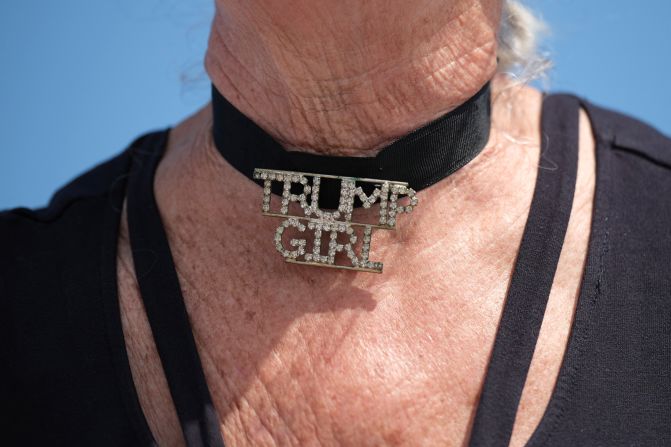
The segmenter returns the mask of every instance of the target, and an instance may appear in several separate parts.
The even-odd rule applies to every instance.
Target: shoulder
[[[134,152],[141,149],[149,149],[148,145],[157,144],[167,131],[146,134],[137,139],[119,154],[85,172],[55,192],[47,206],[39,209],[31,209],[23,207],[0,211],[0,296],[2,300],[17,301],[19,296],[29,303],[28,296],[42,289],[46,291],[51,286],[57,286],[63,269],[78,263],[93,261],[75,258],[86,253],[85,247],[91,249],[101,235],[103,219],[109,198],[109,193],[117,187],[122,188],[130,170]]]
[[[129,171],[133,153],[155,134],[147,134],[134,141],[123,152],[83,173],[55,192],[46,207],[35,209],[23,207],[0,211],[0,286],[11,281],[16,282],[18,273],[27,271],[31,265],[39,264],[38,260],[45,259],[47,255],[61,256],[59,252],[65,244],[80,241],[84,235],[82,231],[86,229],[90,231],[100,224],[100,218],[103,214],[108,194],[115,186],[123,183]],[[43,271],[41,275],[46,275],[49,271]]]
[[[671,138],[648,124],[632,116],[594,104],[586,100],[580,101],[587,112],[591,121],[595,137],[600,143],[608,145],[612,150],[628,154],[632,156],[642,158],[662,169],[671,170]]]
[[[0,392],[5,398],[0,407],[10,404],[17,423],[13,428],[22,438],[41,435],[30,431],[38,408],[47,416],[48,432],[58,437],[69,430],[67,422],[78,418],[78,406],[63,405],[57,408],[52,406],[64,402],[104,402],[97,410],[110,427],[125,427],[126,422],[120,410],[123,406],[115,392],[106,324],[107,295],[104,291],[108,281],[104,275],[109,263],[114,266],[116,233],[123,197],[125,180],[131,169],[136,151],[153,149],[163,142],[168,131],[146,134],[132,143],[126,150],[77,177],[54,194],[47,207],[39,209],[18,208],[0,212],[0,355],[7,360],[0,370]]]
[[[148,148],[147,144],[155,143],[160,133],[152,133],[140,137],[121,153],[80,175],[56,192],[46,207],[37,209],[17,208],[0,212],[0,320],[13,321],[11,325],[5,325],[0,321],[0,326],[24,328],[8,340],[25,337],[27,327],[46,330],[66,314],[66,307],[76,301],[71,296],[80,297],[83,292],[83,284],[88,283],[94,288],[101,261],[102,242],[109,219],[111,207],[118,211],[113,218],[117,220],[122,203],[125,180],[129,172],[135,151]],[[111,201],[113,190],[116,200],[116,204]]]
[[[671,194],[671,139],[652,126],[632,116],[581,100],[582,105],[589,117],[597,147],[597,192],[609,196],[611,217],[618,216],[620,221],[629,223],[629,229],[639,234],[643,229],[641,221],[651,222],[654,228],[648,228],[648,237],[665,246],[671,252],[671,239],[665,229],[671,227]]]
[[[671,139],[652,126],[634,117],[581,100],[583,106],[589,117],[597,147],[596,153],[597,169],[596,173],[597,187],[596,194],[608,196],[608,200],[611,220],[617,216],[617,221],[628,224],[622,230],[645,237],[665,247],[666,252],[671,252],[671,239],[666,229],[671,227],[671,185]],[[641,224],[642,221],[650,222],[651,228]]]
[[[162,144],[169,131],[165,131],[148,133],[133,141],[124,151],[80,175],[54,193],[48,205],[42,208],[32,209],[23,207],[0,211],[0,289],[11,281],[16,283],[20,276],[47,259],[53,263],[65,257],[84,241],[87,234],[97,232],[101,224],[110,193],[114,188],[123,186],[130,170],[135,150],[152,150],[151,146]],[[51,264],[51,269],[38,271],[41,277],[48,275],[58,264]]]
[[[595,201],[595,218],[608,243],[607,250],[616,258],[611,270],[642,275],[641,290],[647,290],[647,297],[656,296],[668,310],[671,303],[667,279],[671,278],[671,263],[659,261],[669,259],[671,252],[671,144],[671,139],[655,128],[634,117],[583,101],[583,105],[590,119],[596,143],[596,157],[597,161]],[[629,275],[623,287],[630,287],[637,282]],[[653,275],[654,280],[644,275]]]

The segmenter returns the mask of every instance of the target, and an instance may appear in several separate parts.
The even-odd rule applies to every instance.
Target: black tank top
[[[568,95],[546,96],[543,107],[541,160],[551,160],[554,169],[539,168],[535,191],[470,436],[470,446],[507,446],[563,243],[575,189],[578,141],[578,111],[581,106],[589,113],[596,142],[597,173],[593,215],[586,265],[568,344],[548,407],[527,446],[671,445],[671,141],[644,124]],[[133,382],[122,333],[117,291],[116,254],[121,205],[127,196],[129,230],[135,268],[143,300],[184,435],[189,446],[220,446],[224,443],[191,330],[169,247],[153,195],[153,175],[164,151],[169,130],[145,135],[115,158],[91,170],[59,191],[46,209],[15,209],[0,214],[0,396],[7,422],[0,445],[145,446],[156,445],[143,414]]]

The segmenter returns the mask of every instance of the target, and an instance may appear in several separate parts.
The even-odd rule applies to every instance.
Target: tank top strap
[[[543,101],[541,124],[541,155],[532,202],[486,373],[485,379],[472,427],[469,443],[471,447],[503,446],[509,444],[518,407],[538,337],[562,248],[572,207],[577,174],[579,119],[579,100],[573,96],[563,95],[549,95]]]
[[[224,447],[218,416],[214,407],[197,350],[168,241],[155,199],[153,186],[156,168],[163,154],[165,144],[159,144],[152,152],[138,151],[134,154],[127,194],[127,213],[130,241],[135,272],[144,306],[187,446],[192,447]]]

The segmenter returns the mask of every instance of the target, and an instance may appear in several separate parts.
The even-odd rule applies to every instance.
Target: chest
[[[266,433],[279,445],[308,445],[315,443],[330,445],[413,445],[420,443],[455,445],[465,435],[484,372],[491,337],[496,327],[494,319],[484,316],[476,319],[465,317],[462,310],[447,309],[445,303],[428,296],[412,298],[416,305],[422,300],[426,305],[420,313],[407,308],[406,296],[390,296],[378,301],[379,296],[351,297],[350,307],[323,309],[287,320],[276,317],[272,328],[237,330],[227,343],[236,347],[211,351],[212,364],[205,368],[217,400],[230,403],[220,411],[224,433],[241,444],[253,433]],[[246,324],[253,325],[256,317],[248,313]],[[237,338],[244,331],[257,338]]]
[[[232,445],[419,445],[459,445],[466,439],[501,314],[514,254],[494,262],[481,262],[477,268],[467,263],[443,263],[441,267],[427,268],[422,259],[410,260],[402,265],[389,264],[384,282],[378,274],[357,279],[347,274],[325,285],[311,267],[299,278],[286,273],[284,279],[229,277],[223,280],[203,269],[180,278],[207,382],[220,418],[223,437]],[[140,399],[156,437],[168,440],[167,445],[180,445],[179,425],[170,404],[170,396],[131,275],[123,272],[120,277],[128,331],[136,333],[126,341]],[[549,338],[539,363],[559,364],[562,352],[561,331],[550,330],[558,336]],[[548,394],[553,381],[540,369],[535,380],[540,384],[534,395]],[[571,303],[569,289],[556,288],[564,303]]]

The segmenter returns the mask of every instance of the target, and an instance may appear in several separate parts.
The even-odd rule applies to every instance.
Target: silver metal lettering
[[[253,178],[263,181],[263,190],[262,213],[267,216],[286,217],[277,228],[275,235],[275,245],[286,261],[294,263],[378,273],[382,272],[383,263],[369,260],[373,228],[390,230],[395,228],[397,216],[401,213],[410,213],[418,203],[417,193],[405,183],[387,180],[368,179],[265,169],[255,169]],[[319,191],[322,178],[340,179],[341,185],[338,209],[334,211],[324,211],[319,206]],[[352,222],[354,203],[358,197],[364,208],[368,209],[379,203],[378,220],[377,224]],[[313,231],[312,250],[307,252],[307,239],[292,238],[289,243],[293,250],[287,249],[282,242],[284,231],[289,228],[294,228],[302,233],[308,230]],[[282,182],[281,204],[278,211],[272,211],[272,182]],[[299,203],[303,212],[303,216],[289,214],[290,203]],[[328,234],[328,250],[326,254],[322,254],[322,238]],[[368,196],[360,185],[366,183],[376,186]],[[345,254],[349,264],[335,262],[339,252]],[[293,184],[299,184],[303,187],[301,194],[292,194],[291,189]],[[358,243],[357,228],[361,235],[359,254],[354,250]],[[347,236],[347,242],[339,243],[337,238],[341,233]],[[399,200],[404,197],[408,198],[406,206],[399,204]]]

